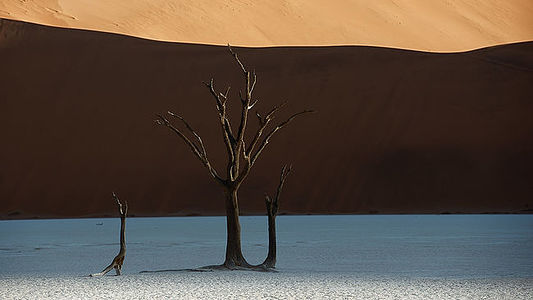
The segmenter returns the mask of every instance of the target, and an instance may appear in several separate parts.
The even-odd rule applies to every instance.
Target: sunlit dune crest
[[[210,44],[232,44],[251,47],[272,46],[358,45],[369,45],[432,51],[460,51],[506,43],[533,40],[533,1],[529,0],[379,0],[337,0],[333,1],[315,0],[155,0],[119,0],[115,1],[93,0],[62,0],[57,1],[37,0],[33,1],[3,0],[0,4],[0,17],[54,26],[111,32],[158,40]]]

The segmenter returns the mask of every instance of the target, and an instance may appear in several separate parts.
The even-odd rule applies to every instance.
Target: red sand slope
[[[256,94],[261,100],[259,110],[263,111],[284,100],[291,101],[286,113],[305,108],[317,109],[318,113],[301,119],[275,137],[242,189],[241,204],[244,213],[263,213],[263,192],[273,192],[281,164],[291,162],[294,168],[283,196],[282,211],[298,213],[440,212],[518,211],[532,208],[533,201],[533,42],[495,47],[467,53],[437,54],[371,47],[344,47],[237,49],[247,64],[254,67],[260,76]],[[224,47],[157,42],[110,34],[48,27],[4,20],[0,24],[0,217],[64,217],[114,214],[116,209],[110,195],[113,190],[130,203],[131,213],[136,215],[201,214],[221,213],[223,209],[222,193],[183,144],[165,129],[153,125],[154,113],[172,110],[183,114],[202,135],[216,166],[220,167],[224,157],[219,151],[221,144],[213,103],[201,81],[214,77],[220,89],[231,84],[234,100],[240,82],[238,70]]]

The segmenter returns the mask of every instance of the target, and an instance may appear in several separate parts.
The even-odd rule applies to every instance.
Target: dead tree
[[[288,176],[291,170],[291,166],[287,167],[286,164],[282,169],[279,183],[274,199],[271,199],[268,194],[265,194],[265,201],[267,213],[268,221],[269,246],[268,250],[268,254],[265,260],[261,265],[262,267],[270,269],[275,268],[276,260],[277,243],[276,236],[276,217],[278,212],[280,195],[287,176]]]
[[[164,116],[157,115],[156,123],[167,127],[181,139],[182,139],[207,170],[213,180],[224,189],[227,232],[226,257],[222,267],[232,269],[241,267],[246,268],[250,266],[243,256],[241,248],[241,228],[239,220],[238,190],[261,154],[274,135],[297,117],[313,111],[306,110],[293,114],[287,119],[268,129],[276,114],[285,104],[277,105],[262,116],[257,110],[255,114],[259,123],[259,127],[251,140],[245,142],[245,132],[247,128],[249,112],[259,102],[253,95],[257,80],[256,71],[250,71],[228,44],[229,51],[240,69],[245,84],[244,91],[239,91],[241,105],[239,125],[235,131],[228,117],[226,106],[229,96],[229,86],[223,93],[216,90],[213,79],[204,83],[214,100],[217,110],[219,123],[227,154],[227,163],[223,175],[215,170],[208,158],[206,149],[200,136],[183,117],[169,111],[167,115],[180,121],[188,132],[187,135]]]
[[[106,267],[102,272],[89,275],[92,277],[98,276],[102,276],[109,272],[110,270],[114,268],[117,276],[121,274],[121,270],[125,257],[126,253],[125,232],[125,222],[128,209],[127,201],[123,205],[119,199],[113,191],[113,197],[116,201],[118,205],[121,219],[120,240],[120,248],[119,252],[115,257],[109,266]]]

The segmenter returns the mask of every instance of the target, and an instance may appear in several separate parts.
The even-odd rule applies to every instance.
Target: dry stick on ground
[[[125,221],[128,209],[127,201],[123,205],[119,199],[113,191],[113,197],[118,204],[121,218],[120,241],[120,248],[119,252],[115,257],[110,265],[106,267],[103,271],[99,273],[91,274],[92,277],[98,276],[102,276],[109,272],[110,270],[114,268],[117,276],[121,274],[121,270],[124,260],[126,254],[125,231]]]
[[[218,173],[209,161],[206,149],[201,138],[185,119],[174,113],[168,111],[168,115],[181,121],[189,134],[187,135],[164,116],[157,115],[156,123],[167,127],[186,143],[195,156],[199,159],[209,173],[212,179],[223,188],[225,199],[227,234],[226,254],[224,263],[220,266],[213,266],[209,268],[226,268],[230,269],[253,268],[242,255],[241,244],[241,228],[239,220],[238,190],[253,166],[273,136],[297,117],[314,111],[306,110],[294,114],[268,131],[267,130],[275,115],[285,104],[276,106],[263,116],[258,111],[254,112],[259,122],[259,126],[251,141],[245,142],[245,133],[248,122],[248,116],[251,109],[258,103],[258,99],[253,97],[253,93],[257,80],[256,73],[247,68],[228,44],[229,51],[237,63],[244,79],[245,88],[244,92],[239,91],[241,106],[241,112],[238,128],[234,132],[227,114],[226,106],[229,95],[230,88],[226,89],[224,93],[216,91],[213,78],[208,83],[204,83],[214,100],[227,155],[227,164],[225,170],[225,176]]]
[[[276,260],[276,250],[277,245],[276,236],[276,224],[275,222],[279,207],[279,201],[282,189],[286,179],[290,172],[293,167],[285,165],[282,169],[279,183],[274,199],[271,199],[268,194],[265,194],[265,202],[267,211],[268,221],[269,245],[267,258],[265,260],[261,265],[263,267],[268,269],[275,268]]]

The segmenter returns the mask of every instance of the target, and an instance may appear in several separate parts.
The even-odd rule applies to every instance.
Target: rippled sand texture
[[[41,0],[31,1],[3,0],[0,4],[0,17],[68,28],[76,28],[117,33],[160,40],[223,45],[227,43],[244,46],[258,46],[367,45],[433,51],[461,51],[500,44],[533,40],[533,2],[529,0],[486,0],[482,1],[464,0],[397,0],[393,1],[345,0],[328,1],[282,0],[215,0],[165,0],[75,1],[69,0],[49,1]]]

